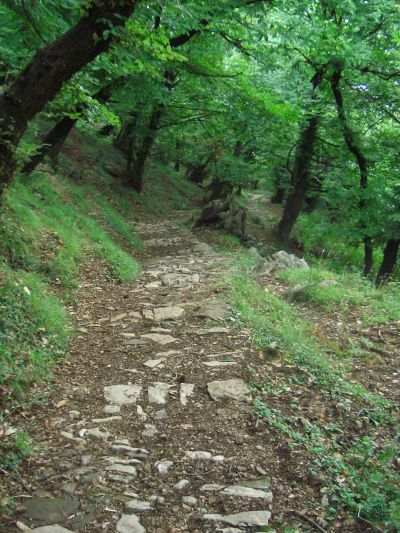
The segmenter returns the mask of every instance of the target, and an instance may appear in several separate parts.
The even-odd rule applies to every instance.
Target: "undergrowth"
[[[229,278],[230,292],[235,304],[236,314],[235,319],[238,325],[251,330],[254,344],[264,351],[266,358],[278,357],[289,365],[294,365],[295,376],[285,376],[286,386],[282,385],[283,396],[293,383],[306,384],[308,390],[318,390],[327,405],[331,405],[342,415],[334,419],[332,423],[308,422],[299,428],[296,402],[284,401],[278,409],[272,409],[265,401],[265,393],[280,396],[275,384],[272,388],[266,378],[264,382],[253,384],[256,395],[255,412],[289,440],[290,445],[306,453],[310,461],[311,474],[320,478],[328,489],[331,505],[326,518],[332,520],[341,508],[350,511],[355,518],[387,531],[397,530],[400,526],[400,476],[395,464],[400,452],[399,441],[400,429],[397,425],[395,406],[381,396],[373,394],[353,379],[346,380],[346,369],[350,363],[339,353],[335,355],[314,336],[313,328],[285,301],[251,279],[251,268],[257,261],[243,250],[234,264]],[[347,424],[355,424],[361,413],[368,421],[368,433],[362,432],[358,440],[348,439],[343,442],[337,437],[346,433]],[[327,277],[325,272],[293,271],[283,275],[287,280],[296,275],[296,283],[301,278],[316,284]],[[345,299],[345,289],[340,289],[332,295],[332,302]],[[364,291],[359,297],[362,303],[366,296]]]
[[[328,311],[336,309],[346,311],[350,306],[359,310],[364,322],[369,324],[400,320],[400,285],[396,283],[391,283],[381,289],[376,289],[373,283],[358,273],[344,271],[338,272],[327,270],[325,266],[316,265],[309,269],[290,269],[282,272],[278,275],[284,282],[297,287],[302,287],[298,294],[305,300],[321,306]]]

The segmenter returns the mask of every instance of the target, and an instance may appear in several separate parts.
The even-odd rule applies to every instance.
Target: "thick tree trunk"
[[[156,109],[151,114],[147,130],[147,132],[144,137],[132,163],[128,178],[128,184],[133,187],[136,191],[141,192],[143,189],[143,180],[145,164],[150,153],[155,140],[156,133],[158,129],[160,121],[162,117],[164,109],[163,106],[158,105]]]
[[[344,139],[349,150],[355,157],[359,168],[360,178],[361,199],[359,203],[360,215],[360,225],[363,232],[365,231],[365,214],[366,202],[364,196],[365,191],[368,187],[368,161],[358,143],[355,135],[348,123],[346,112],[344,106],[343,94],[340,87],[341,73],[341,69],[337,69],[331,77],[331,86],[335,98],[339,121],[341,125]],[[364,275],[367,276],[371,271],[373,267],[373,251],[372,240],[370,236],[364,235],[363,239],[364,247]]]
[[[303,207],[306,195],[310,177],[310,169],[320,121],[320,112],[310,110],[307,121],[302,130],[299,143],[297,148],[296,155],[291,177],[291,186],[288,192],[282,216],[276,230],[278,238],[286,243],[289,239],[294,225]],[[317,88],[323,80],[329,65],[327,64],[320,67],[313,76],[311,80],[312,91],[310,104],[311,108],[315,104]]]
[[[39,50],[31,61],[14,81],[8,86],[0,97],[0,193],[11,180],[16,164],[14,155],[21,138],[26,130],[29,121],[39,113],[47,103],[53,99],[65,83],[77,72],[103,52],[107,51],[111,43],[111,36],[103,38],[104,31],[109,31],[111,27],[122,26],[132,13],[138,0],[104,0],[91,6],[85,16],[72,28],[52,43]]]
[[[383,284],[387,282],[391,275],[393,271],[397,261],[400,245],[400,240],[396,239],[389,239],[384,251],[384,255],[382,263],[376,279],[376,284],[378,287]]]
[[[303,207],[306,196],[310,176],[309,172],[320,120],[319,114],[311,114],[302,132],[300,142],[297,151],[294,166],[292,173],[291,188],[288,193],[282,216],[277,228],[277,234],[280,240],[285,242],[289,240],[292,229]]]

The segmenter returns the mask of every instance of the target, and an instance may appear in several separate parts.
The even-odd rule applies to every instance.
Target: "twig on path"
[[[385,533],[384,531],[367,520],[361,517],[359,513],[358,514],[358,519],[364,522],[374,529],[378,532],[381,533]]]
[[[289,514],[291,514],[297,516],[306,521],[316,529],[322,533],[327,533],[327,531],[316,523],[316,522],[304,514],[298,511],[294,510],[289,510],[284,513]]]

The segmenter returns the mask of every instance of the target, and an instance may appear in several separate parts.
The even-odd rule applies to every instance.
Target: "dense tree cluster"
[[[192,0],[183,3],[172,0],[4,0],[0,5],[2,27],[0,34],[0,182],[3,192],[18,171],[29,174],[48,153],[54,158],[77,121],[84,121],[110,140],[126,157],[125,182],[141,192],[146,161],[155,150],[179,170],[183,164],[189,180],[208,188],[211,202],[224,203],[261,179],[270,180],[276,190],[273,200],[283,204],[283,215],[275,230],[279,240],[288,242],[301,212],[315,213],[340,234],[340,239],[352,246],[363,248],[365,275],[373,270],[375,251],[384,250],[376,283],[385,282],[395,267],[400,245],[399,75],[400,11],[396,0],[223,0],[219,2]],[[30,122],[41,113],[53,119],[55,124],[29,158],[18,149]]]

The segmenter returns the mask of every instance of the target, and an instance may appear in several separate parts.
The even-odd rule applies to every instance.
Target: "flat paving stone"
[[[203,519],[205,520],[224,523],[234,526],[260,526],[264,527],[269,525],[269,521],[271,517],[271,512],[264,510],[260,511],[250,511],[227,515],[213,514],[207,514],[203,515]]]
[[[59,498],[32,498],[23,502],[26,509],[23,516],[35,522],[35,525],[39,526],[56,524],[60,522],[64,522],[68,517],[76,512],[79,507],[79,502],[74,500]]]
[[[140,385],[128,385],[113,385],[104,387],[104,396],[107,402],[114,405],[127,405],[136,403],[137,400],[141,393],[142,389]]]
[[[251,401],[251,396],[250,391],[248,387],[242,379],[235,379],[222,380],[211,382],[207,384],[208,391],[212,399],[216,401],[224,400],[228,399],[235,400],[241,402],[247,402]]]

